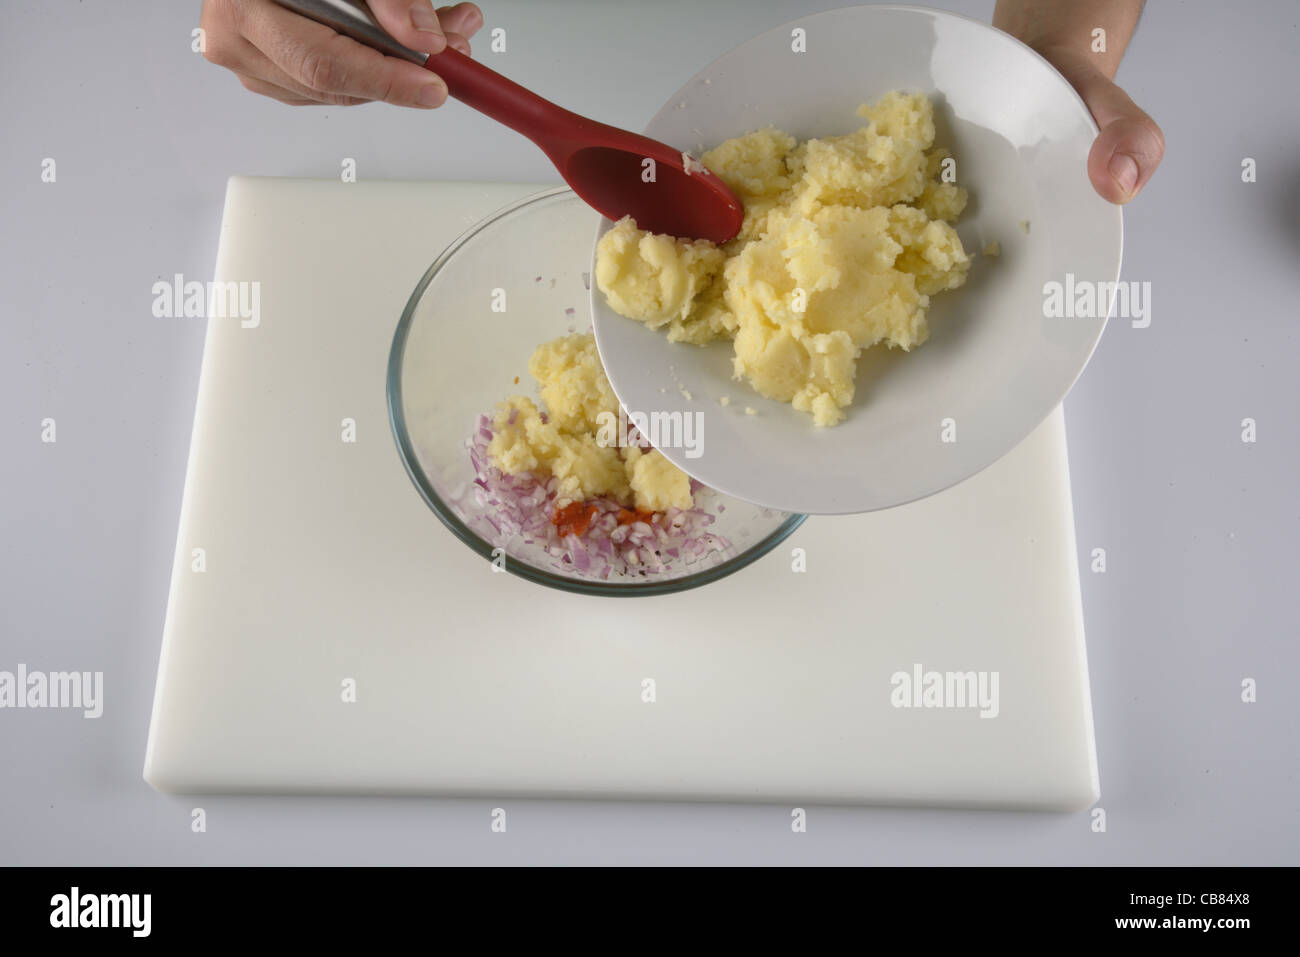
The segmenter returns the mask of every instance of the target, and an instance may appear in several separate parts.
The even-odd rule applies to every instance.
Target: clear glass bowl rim
[[[430,283],[458,252],[484,231],[522,211],[564,195],[576,195],[567,187],[555,187],[522,198],[494,212],[464,232],[439,255],[425,272],[408,300],[396,327],[388,362],[386,389],[390,425],[406,472],[429,507],[449,531],[486,561],[492,561],[494,547],[466,525],[437,493],[421,468],[408,432],[402,407],[402,369],[405,347],[417,307]],[[519,577],[534,583],[572,593],[621,597],[663,595],[684,591],[717,581],[748,566],[771,551],[805,521],[806,515],[793,513],[776,529],[741,553],[717,565],[681,577],[659,581],[623,582],[572,579],[506,556],[505,569]]]

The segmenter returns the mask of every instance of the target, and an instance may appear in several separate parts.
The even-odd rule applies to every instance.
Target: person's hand
[[[245,88],[292,105],[350,105],[376,101],[417,108],[436,108],[446,101],[448,93],[445,82],[429,70],[400,58],[386,56],[321,24],[294,13],[269,0],[204,0],[199,22],[205,34],[205,59],[234,71]],[[434,55],[449,46],[467,55],[471,52],[468,40],[483,24],[482,15],[476,4],[465,2],[435,10],[430,0],[369,0],[369,6],[379,24],[404,46]]]
[[[1087,164],[1089,178],[1097,193],[1112,203],[1126,203],[1134,198],[1151,178],[1163,157],[1165,142],[1161,128],[1112,81],[1139,17],[1142,0],[1094,0],[1084,3],[1073,0],[998,0],[993,24],[1020,39],[1047,59],[1076,89],[1101,129],[1091,148]],[[1092,31],[1099,27],[1106,31],[1106,51],[1094,53]]]
[[[1088,175],[1095,189],[1104,198],[1113,203],[1126,203],[1135,197],[1151,178],[1163,157],[1165,142],[1161,129],[1139,106],[1094,63],[1074,50],[1048,47],[1039,51],[1077,90],[1101,129],[1088,156]]]

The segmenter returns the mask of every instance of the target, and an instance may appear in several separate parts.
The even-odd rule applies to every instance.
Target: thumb
[[[1095,69],[1088,69],[1085,75],[1069,77],[1090,110],[1100,129],[1089,154],[1087,167],[1090,180],[1098,193],[1112,203],[1126,203],[1135,197],[1151,178],[1163,157],[1165,144],[1161,129],[1119,86]]]
[[[402,44],[418,51],[433,54],[440,53],[448,44],[431,0],[369,0],[369,6],[376,19],[385,30]]]

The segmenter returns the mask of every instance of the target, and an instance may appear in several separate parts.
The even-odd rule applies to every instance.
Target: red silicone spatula
[[[582,199],[602,214],[614,220],[630,214],[642,230],[723,243],[738,234],[743,218],[743,206],[719,178],[696,163],[687,168],[682,152],[649,138],[585,118],[560,107],[451,48],[432,56],[404,47],[382,30],[362,0],[275,0],[283,6],[382,52],[424,65],[444,79],[450,95],[529,138],[545,152],[565,180]]]

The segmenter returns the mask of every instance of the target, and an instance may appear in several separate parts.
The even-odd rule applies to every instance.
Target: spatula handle
[[[447,83],[449,94],[463,103],[524,135],[546,149],[549,141],[576,121],[587,122],[580,117],[543,98],[451,47],[447,47],[443,52],[428,57],[424,65]]]
[[[281,6],[303,16],[329,26],[338,32],[388,55],[405,59],[423,66],[428,54],[411,49],[398,42],[380,26],[363,0],[274,0]]]

